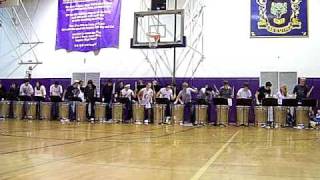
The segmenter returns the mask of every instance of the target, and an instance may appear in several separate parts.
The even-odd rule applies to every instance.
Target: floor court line
[[[238,131],[234,133],[224,145],[209,159],[195,174],[190,180],[197,180],[201,178],[201,177],[207,170],[216,160],[223,152],[229,145],[239,133],[240,131],[239,129]]]
[[[71,142],[62,143],[50,145],[39,147],[31,148],[27,149],[17,150],[13,151],[5,152],[0,153],[0,155],[4,155],[8,154],[24,152],[24,151],[28,151],[40,149],[53,147],[65,145],[78,143],[83,142],[88,142],[103,139],[107,138],[120,136],[123,135],[127,135],[131,134],[140,133],[148,131],[152,131],[160,129],[161,128],[153,128],[149,129],[141,131],[134,131],[126,133],[121,134],[117,134],[108,136],[94,138],[82,140],[75,140]]]

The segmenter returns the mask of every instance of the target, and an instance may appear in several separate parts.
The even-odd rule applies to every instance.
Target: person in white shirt
[[[196,88],[190,88],[188,83],[186,82],[185,81],[182,85],[182,89],[179,93],[175,101],[175,105],[176,104],[179,102],[181,103],[179,104],[184,104],[184,123],[191,124],[189,123],[194,123],[194,109],[192,103],[192,93],[198,93],[198,89]]]
[[[40,119],[40,102],[44,101],[46,97],[46,90],[45,86],[44,86],[38,81],[37,80],[34,90],[34,101],[38,102],[37,103],[36,108],[36,113],[37,119]]]
[[[45,100],[46,96],[46,89],[44,85],[43,85],[38,81],[37,80],[34,90],[34,97],[35,101],[41,101]]]
[[[32,86],[29,81],[29,79],[26,79],[24,83],[22,85],[21,83],[19,94],[21,96],[21,100],[24,101],[31,101],[31,97],[34,93],[33,87]]]
[[[60,103],[61,100],[61,97],[63,93],[63,89],[61,85],[60,85],[58,81],[55,81],[54,84],[53,83],[50,87],[50,93],[51,101],[56,101],[56,99],[58,99]]]
[[[198,99],[205,99],[205,96],[206,90],[209,86],[207,83],[204,87],[199,90]]]
[[[198,93],[198,89],[196,88],[190,88],[188,83],[184,82],[182,85],[182,89],[179,93],[176,99],[175,103],[176,105],[179,101],[182,104],[186,104],[191,103],[192,99],[192,93]]]
[[[80,102],[85,102],[84,89],[85,89],[84,82],[83,80],[79,80],[78,88],[79,90],[78,99],[82,101]]]
[[[278,100],[278,104],[282,105],[282,101],[283,99],[287,99],[288,97],[288,92],[287,88],[288,89],[286,85],[282,85],[279,90],[276,94],[277,95],[275,95]]]
[[[275,98],[279,99],[278,100],[278,104],[281,105],[283,104],[283,100],[286,99],[294,98],[294,96],[290,96],[288,92],[288,88],[287,85],[281,85],[279,91],[275,94]],[[293,107],[289,107],[287,110],[287,120],[286,124],[287,122],[291,127],[294,123],[294,116],[295,108]]]
[[[32,96],[34,92],[33,88],[29,81],[29,79],[25,79],[25,82],[22,84],[21,84],[19,92],[20,98],[20,100],[24,101],[23,108],[23,117],[26,119],[32,118],[27,116],[27,113],[30,107],[29,106],[28,100],[29,101],[33,100],[32,99]]]
[[[244,83],[243,86],[243,88],[240,88],[237,93],[237,98],[239,99],[243,98],[241,99],[247,99],[252,98],[252,94],[250,88],[249,90],[249,85],[248,83]]]
[[[50,99],[52,103],[52,118],[54,119],[58,119],[59,115],[59,103],[61,102],[61,98],[63,94],[63,89],[61,85],[60,85],[58,81],[55,81],[50,87],[50,92],[49,90],[50,95]]]
[[[130,84],[126,84],[122,90],[120,90],[120,98],[127,98],[127,100],[123,103],[125,103],[124,116],[124,120],[125,122],[129,122],[132,117],[132,98],[135,98],[136,96],[133,90],[130,89]]]
[[[174,96],[173,98],[173,93],[172,86],[169,84],[167,84],[166,87],[159,89],[161,90],[157,93],[157,97],[163,98],[167,99],[166,104],[165,114],[166,118],[166,122],[168,122],[171,116],[170,105],[170,101],[173,100]]]
[[[145,123],[147,123],[151,122],[151,117],[152,109],[151,105],[153,101],[153,98],[154,92],[151,87],[152,87],[152,85],[151,83],[147,83],[146,87],[144,88],[139,91],[139,95],[138,97],[139,103],[145,107]]]
[[[157,97],[164,98],[169,99],[167,100],[172,100],[173,98],[173,93],[172,86],[169,84],[167,84],[166,87],[159,89],[161,90],[157,93]]]
[[[120,97],[124,98],[128,98],[131,102],[133,96],[134,99],[135,95],[134,91],[130,89],[130,84],[128,84],[123,87],[125,88],[120,91]]]

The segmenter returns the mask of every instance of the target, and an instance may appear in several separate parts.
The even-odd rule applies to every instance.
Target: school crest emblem
[[[307,11],[306,0],[252,0],[251,9],[251,36],[307,36]]]

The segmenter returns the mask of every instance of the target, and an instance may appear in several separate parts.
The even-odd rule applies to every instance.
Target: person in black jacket
[[[63,101],[69,102],[69,117],[71,121],[76,120],[76,101],[80,101],[81,103],[81,99],[79,98],[80,90],[78,86],[79,86],[79,81],[75,81],[73,84],[68,87],[67,88],[64,92],[62,100]]]
[[[108,80],[107,82],[108,83],[104,85],[102,91],[102,102],[106,103],[107,104],[106,107],[106,118],[107,120],[111,120],[112,118],[112,109],[111,109],[113,101],[114,91],[115,91],[113,85],[112,80]]]
[[[92,122],[94,119],[94,107],[97,95],[96,86],[94,85],[92,80],[89,80],[87,83],[87,85],[84,90],[84,96],[86,100],[87,104],[88,102],[87,109],[87,116]]]
[[[119,97],[120,97],[120,93],[123,88],[124,90],[124,82],[123,81],[119,81],[117,84],[115,91],[116,95],[115,93],[115,96],[117,102]]]
[[[12,118],[13,118],[13,101],[18,101],[19,99],[19,89],[16,83],[12,83],[10,86],[10,87],[7,93],[7,100],[10,101],[10,108],[9,117]]]
[[[1,82],[0,80],[0,101],[4,100],[5,98],[6,100],[6,90],[2,83]]]
[[[10,86],[9,90],[7,94],[7,100],[12,101],[18,101],[19,97],[19,89],[16,83],[12,83]]]
[[[103,86],[102,91],[102,100],[104,103],[108,103],[108,104],[112,103],[113,93],[114,89],[113,88],[113,84],[111,80],[108,80],[106,84]]]

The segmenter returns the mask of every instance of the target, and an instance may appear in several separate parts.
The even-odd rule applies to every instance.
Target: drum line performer
[[[196,88],[191,88],[187,82],[184,82],[182,85],[182,89],[179,93],[174,103],[175,104],[176,104],[178,103],[186,105],[184,107],[184,114],[183,123],[186,124],[194,123],[195,120],[194,115],[194,109],[192,103],[192,93],[196,94],[197,92],[198,94],[198,89]]]
[[[23,102],[24,100],[23,109],[23,117],[27,118],[27,119],[29,118],[25,116],[27,116],[27,112],[29,108],[28,102],[32,100],[32,95],[34,94],[34,90],[31,84],[30,85],[30,81],[29,79],[25,79],[23,84],[21,84],[19,92],[20,98]]]
[[[131,120],[132,116],[132,106],[133,98],[137,97],[136,96],[133,90],[130,89],[130,84],[126,84],[122,90],[120,92],[120,97],[123,98],[127,98],[126,102],[125,100],[124,108],[125,106],[124,115],[124,120],[125,122],[129,122]]]
[[[80,97],[78,96],[80,95],[79,82],[77,79],[76,81],[65,90],[63,96],[62,101],[69,102],[69,118],[71,121],[76,120],[76,102],[79,101],[81,102],[82,101]],[[68,121],[68,119],[65,120]],[[62,120],[63,122],[63,119]]]
[[[152,107],[154,92],[152,89],[152,83],[148,82],[150,83],[147,83],[145,88],[142,88],[139,92],[138,96],[139,102],[139,104],[143,105],[145,109],[145,119],[144,123],[147,124],[152,122]]]
[[[309,87],[306,83],[307,79],[303,77],[300,77],[298,81],[299,81],[298,85],[295,86],[293,92],[295,95],[298,102],[298,104],[302,104],[302,100],[310,98],[310,96],[314,88],[314,86],[313,85],[310,89]],[[302,125],[297,123],[296,119],[294,120],[296,125],[295,129],[296,128],[301,129],[306,128]],[[312,107],[309,107],[309,112],[314,110],[312,108]]]
[[[7,94],[7,99],[10,103],[10,108],[9,117],[12,118],[13,118],[13,103],[14,101],[18,101],[19,99],[19,89],[16,83],[14,81],[10,86],[9,90]]]
[[[87,106],[86,111],[87,117],[90,121],[94,121],[95,113],[95,103],[97,96],[97,89],[92,80],[88,80],[87,85],[84,90],[84,98],[87,103],[86,108]]]
[[[110,78],[104,86],[102,90],[102,102],[106,103],[106,117],[107,121],[111,121],[112,117],[112,104],[114,99],[115,85],[112,81]]]
[[[44,85],[43,85],[38,81],[37,80],[34,90],[34,102],[35,100],[37,104],[36,105],[36,113],[37,119],[40,119],[40,102],[43,102],[45,100],[46,96],[46,89]]]
[[[272,94],[271,90],[272,84],[271,82],[267,82],[266,81],[265,86],[261,86],[257,91],[255,94],[256,100],[256,104],[258,105],[262,105],[262,100],[268,97],[271,97],[271,92]],[[264,122],[267,124],[262,124],[262,127],[266,127],[268,128],[270,127],[268,123],[271,123],[273,120],[273,116],[272,118],[273,114],[272,107],[268,107],[268,118],[267,122]]]
[[[171,115],[170,102],[174,99],[173,92],[171,84],[166,84],[166,86],[160,89],[156,96],[161,98],[165,98],[166,100],[165,117],[165,123],[169,123],[169,122]]]
[[[297,95],[296,96],[296,98],[300,103],[302,99],[309,98],[314,88],[313,85],[310,89],[307,85],[306,82],[306,78],[299,78],[299,84],[294,87],[293,94]]]
[[[52,103],[52,108],[51,110],[52,114],[52,118],[54,119],[58,119],[59,115],[59,103],[61,102],[62,98],[61,98],[63,94],[63,89],[61,85],[60,85],[58,81],[55,81],[50,87],[49,94],[50,92],[50,100]]]

